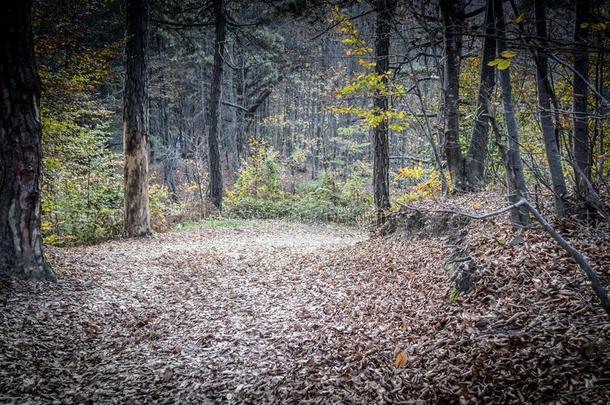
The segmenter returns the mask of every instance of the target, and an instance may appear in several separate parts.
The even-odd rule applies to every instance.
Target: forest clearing
[[[609,404],[610,389],[610,1],[591,0],[6,0],[0,23],[0,404],[247,404],[440,403],[479,404]]]

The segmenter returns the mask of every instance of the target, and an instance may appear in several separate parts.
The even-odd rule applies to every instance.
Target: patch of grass
[[[454,303],[455,303],[457,299],[460,295],[460,291],[457,288],[453,287],[450,291],[448,295],[449,303],[453,304]]]
[[[233,228],[246,225],[248,221],[240,219],[216,218],[210,218],[201,221],[195,222],[189,222],[177,224],[173,227],[173,231],[187,231],[197,229],[205,229],[228,228]]]

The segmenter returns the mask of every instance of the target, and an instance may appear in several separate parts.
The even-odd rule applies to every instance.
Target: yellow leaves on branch
[[[341,39],[341,43],[349,46],[344,52],[346,56],[359,55],[368,55],[372,53],[373,49],[367,46],[366,41],[360,37],[359,32],[355,26],[345,15],[341,13],[339,6],[335,6],[333,19],[337,25],[336,30],[337,32],[346,36],[345,38]]]
[[[501,54],[502,57],[508,59],[515,57],[517,54],[517,52],[516,51],[508,50],[504,50],[506,51],[502,51]]]
[[[335,96],[341,98],[357,94],[361,96],[368,96],[403,97],[406,93],[404,86],[400,84],[389,82],[389,71],[382,74],[374,72],[370,72],[366,73],[361,73],[355,76],[352,81],[336,91]],[[359,59],[359,63],[366,64],[374,64],[374,62],[369,62]]]
[[[374,71],[377,62],[372,56],[373,50],[359,34],[358,30],[346,15],[342,14],[340,7],[335,5],[333,19],[336,23],[336,31],[345,36],[340,42],[348,47],[343,51],[346,56],[356,56],[356,62],[366,71],[357,75],[348,83],[333,94],[339,99],[344,99],[350,96],[367,97],[403,97],[406,93],[403,85],[391,81],[390,72],[378,73]],[[366,126],[374,128],[385,122],[391,130],[400,131],[408,126],[405,113],[398,111],[381,111],[377,109],[364,108],[344,105],[330,108],[335,114],[353,114],[364,120]]]
[[[516,51],[509,50],[505,50],[500,53],[500,57],[490,61],[487,65],[492,67],[495,66],[500,70],[504,70],[511,66],[511,59],[517,55]]]
[[[423,177],[426,173],[425,169],[421,167],[403,167],[398,169],[395,175],[395,179],[419,179]]]
[[[367,60],[362,58],[358,58],[357,61],[358,64],[368,70],[372,69],[375,65],[376,64],[375,61]]]
[[[409,118],[412,117],[403,111],[381,110],[377,108],[366,108],[349,105],[343,105],[341,106],[334,106],[329,109],[336,114],[346,114],[355,115],[364,121],[363,123],[365,127],[375,128],[385,122],[391,130],[399,132],[409,127]]]

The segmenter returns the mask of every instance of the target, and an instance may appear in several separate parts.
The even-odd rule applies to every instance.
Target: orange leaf
[[[407,354],[403,351],[399,351],[395,356],[394,360],[394,364],[395,368],[400,368],[404,367],[407,363],[408,362],[408,358]]]

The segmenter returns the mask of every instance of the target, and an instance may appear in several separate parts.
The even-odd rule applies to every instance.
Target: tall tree
[[[210,102],[209,133],[208,139],[209,157],[209,188],[210,200],[215,207],[220,210],[222,209],[222,202],[223,186],[219,147],[219,125],[221,94],[221,88],[223,73],[224,53],[226,34],[226,18],[224,13],[222,0],[213,0],[213,10],[215,25],[215,42],[212,79],[211,83]]]
[[[127,0],[126,14],[125,79],[123,102],[123,133],[125,160],[124,173],[125,199],[125,213],[124,228],[126,236],[141,236],[150,234],[149,200],[148,193],[148,139],[147,64],[146,57],[148,26],[148,0]]]
[[[388,121],[385,117],[374,129],[374,169],[373,178],[377,225],[383,225],[387,218],[387,211],[390,207],[389,180],[389,151],[388,128]],[[375,72],[382,77],[383,84],[387,86],[388,80],[387,74],[389,69],[389,62],[391,22],[396,5],[395,0],[375,0],[372,5],[377,9],[375,36]],[[378,90],[373,101],[374,108],[378,113],[383,114],[389,110],[389,97]]]
[[[482,54],[481,55],[481,65],[480,80],[475,118],[466,160],[466,176],[468,180],[469,188],[475,189],[482,188],[484,181],[485,166],[487,154],[488,135],[490,126],[490,103],[496,80],[495,67],[489,66],[489,62],[493,60],[495,56],[496,45],[495,36],[495,24],[494,20],[492,0],[487,0],[486,4],[485,25]]]
[[[500,81],[502,93],[504,116],[508,137],[508,149],[506,159],[507,184],[508,188],[510,202],[515,203],[527,196],[525,181],[523,170],[523,165],[520,154],[520,147],[518,127],[515,114],[510,73],[510,68],[508,67],[500,71]],[[502,0],[494,0],[494,14],[497,34],[496,47],[497,56],[501,57],[503,52],[507,51],[506,40],[506,33]],[[529,225],[529,213],[526,207],[521,206],[511,210],[511,219],[514,226],[522,227]]]
[[[588,115],[587,106],[588,86],[587,82],[588,78],[588,60],[587,43],[589,35],[589,26],[590,0],[576,0],[575,16],[574,37],[575,42],[574,61],[573,94],[573,125],[574,129],[573,138],[573,149],[575,176],[577,193],[583,198],[587,199],[588,191],[588,182],[591,173],[589,137],[588,130]]]
[[[444,146],[447,163],[455,191],[460,192],[466,190],[465,163],[459,140],[459,96],[460,50],[462,21],[460,17],[463,8],[461,1],[447,0],[440,0],[440,8],[443,26],[444,50],[444,70],[443,79],[444,101],[445,127]]]
[[[166,80],[163,74],[160,78],[160,87],[161,93],[158,100],[159,126],[160,136],[163,148],[163,163],[164,183],[167,188],[171,198],[174,203],[178,201],[176,182],[176,166],[178,151],[178,141],[169,128],[169,111],[167,91]]]
[[[5,5],[0,17],[0,34],[4,41],[0,49],[0,94],[2,94],[2,106],[0,110],[0,274],[10,275],[37,280],[41,279],[54,280],[55,276],[45,261],[43,254],[42,237],[40,228],[41,214],[41,195],[40,188],[41,164],[40,86],[35,62],[31,18],[31,2],[23,0],[10,0]]]
[[[159,88],[157,99],[157,125],[158,137],[161,142],[161,157],[163,164],[164,183],[169,193],[170,197],[174,203],[178,201],[176,182],[176,167],[178,156],[178,139],[170,130],[169,124],[170,116],[169,99],[170,99],[165,70],[161,68],[158,76]],[[162,35],[157,35],[158,60],[164,60],[166,50],[165,41]]]
[[[535,52],[535,59],[537,75],[537,82],[538,100],[540,111],[540,119],[545,147],[555,199],[555,208],[557,216],[561,218],[565,213],[565,205],[564,198],[567,193],[565,181],[561,165],[561,158],[553,123],[551,111],[551,95],[553,90],[548,75],[548,60],[544,50],[547,37],[545,0],[535,0],[536,31],[536,35],[541,43],[542,48],[537,48]]]

